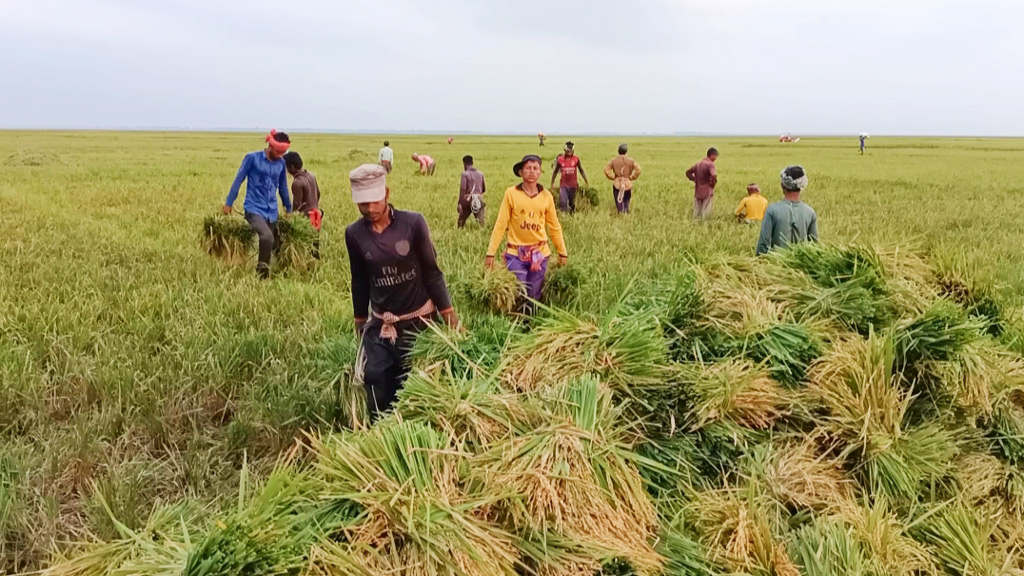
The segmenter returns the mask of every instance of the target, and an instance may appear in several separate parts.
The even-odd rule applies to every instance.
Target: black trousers
[[[247,212],[244,217],[258,237],[258,257],[257,270],[261,275],[265,276],[269,275],[270,267],[271,255],[278,245],[279,241],[278,231],[276,222],[271,222],[258,214]]]
[[[366,363],[364,373],[364,385],[366,392],[368,413],[371,425],[377,421],[383,413],[391,409],[401,388],[410,370],[409,354],[416,337],[426,326],[422,319],[402,322],[395,325],[399,336],[395,342],[380,337],[381,320],[374,318],[366,326],[363,333],[362,344]]]

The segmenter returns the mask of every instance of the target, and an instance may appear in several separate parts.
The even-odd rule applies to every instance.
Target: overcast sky
[[[306,0],[230,2],[223,0],[0,0],[0,128],[49,127],[327,130],[618,133],[703,132],[721,134],[855,134],[1024,135],[1024,2],[917,0],[560,0]]]

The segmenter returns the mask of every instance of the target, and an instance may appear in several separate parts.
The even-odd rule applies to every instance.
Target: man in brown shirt
[[[717,173],[715,162],[719,154],[716,148],[712,147],[708,149],[706,157],[686,171],[686,177],[695,184],[694,218],[699,220],[710,216],[712,210],[714,189],[717,183]]]
[[[464,171],[460,178],[460,187],[459,198],[457,206],[458,216],[457,227],[462,228],[470,215],[474,216],[480,226],[485,226],[485,204],[482,199],[486,189],[484,175],[474,167],[472,155],[463,156]]]
[[[284,157],[288,173],[293,177],[292,187],[293,199],[293,210],[303,214],[310,219],[313,228],[319,232],[322,224],[322,213],[319,208],[320,193],[316,179],[314,174],[304,169],[302,158],[297,152],[292,151],[287,153]],[[313,241],[313,256],[319,260],[319,237]]]
[[[640,176],[641,168],[635,160],[626,155],[628,150],[627,144],[623,143],[618,146],[618,156],[612,159],[604,168],[604,174],[609,180],[613,180],[613,195],[618,213],[629,213],[633,183]]]

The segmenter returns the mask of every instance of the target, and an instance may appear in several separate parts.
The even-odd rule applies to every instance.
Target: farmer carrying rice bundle
[[[386,185],[386,170],[379,165],[365,164],[349,172],[353,199],[363,217],[349,226],[344,233],[350,262],[353,308],[356,331],[362,335],[362,351],[365,358],[364,383],[371,423],[392,406],[409,370],[408,355],[415,337],[425,326],[426,321],[436,319],[439,313],[452,328],[460,326],[457,315],[452,306],[444,275],[438,266],[435,249],[424,217],[419,213],[397,210],[389,204],[390,192]]]
[[[559,197],[559,210],[573,214],[576,210],[576,198],[578,190],[578,180],[577,173],[583,177],[585,184],[589,189],[589,181],[582,166],[579,156],[575,155],[573,142],[569,141],[565,143],[564,154],[557,156],[551,180],[550,188],[554,189],[555,178],[560,174]]]
[[[765,213],[756,249],[758,256],[793,243],[818,240],[817,216],[814,210],[800,199],[800,195],[808,184],[807,174],[801,166],[796,165],[785,168],[780,174],[781,184],[784,195],[784,199],[769,206]]]
[[[560,265],[568,263],[568,255],[553,196],[538,181],[541,174],[541,157],[534,155],[527,155],[513,167],[514,174],[522,179],[521,183],[506,190],[499,210],[485,258],[485,267],[493,267],[495,254],[507,232],[507,248],[503,255],[506,266],[526,288],[527,296],[535,300],[540,300],[551,250],[548,243],[550,237],[556,248]]]
[[[243,180],[247,182],[244,204],[244,217],[258,237],[259,249],[258,254],[257,273],[261,279],[269,279],[271,255],[278,243],[277,221],[278,217],[277,194],[288,215],[292,212],[292,206],[289,195],[284,157],[290,146],[289,135],[272,130],[266,137],[267,147],[263,150],[250,153],[245,156],[230,189],[222,210],[224,214],[231,214]]]
[[[323,212],[319,209],[320,192],[315,175],[304,168],[301,156],[296,151],[289,151],[284,157],[287,171],[293,178],[291,190],[293,203],[293,210],[307,216],[314,230],[319,234],[322,224]],[[313,257],[319,259],[319,237],[313,241]]]

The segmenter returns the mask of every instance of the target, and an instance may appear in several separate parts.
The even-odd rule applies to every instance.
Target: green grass
[[[265,473],[304,430],[341,428],[348,422],[343,401],[355,353],[343,228],[359,216],[348,195],[347,171],[374,159],[382,137],[292,134],[295,148],[319,179],[325,215],[320,264],[303,274],[282,273],[265,283],[257,282],[252,263],[231,266],[204,253],[201,232],[204,219],[217,213],[243,155],[263,144],[260,134],[7,132],[0,143],[0,210],[4,214],[0,282],[0,574],[48,566],[52,553],[89,534],[110,537],[118,531],[103,503],[131,530],[142,529],[158,503],[186,496],[215,507],[234,497],[246,453],[256,474]],[[882,245],[910,243],[950,261],[938,287],[971,314],[1001,325],[1023,301],[1024,267],[1019,220],[1019,161],[1024,141],[1010,139],[876,139],[864,158],[856,153],[856,139],[806,139],[784,146],[769,138],[624,138],[645,170],[635,189],[632,215],[614,215],[609,182],[595,178],[599,204],[563,221],[572,264],[555,293],[574,312],[600,318],[627,293],[644,298],[658,286],[680,287],[661,322],[686,330],[703,305],[682,283],[693,264],[706,265],[752,253],[757,229],[734,224],[729,215],[750,182],[758,182],[771,201],[779,198],[778,171],[787,164],[802,163],[811,177],[806,199],[817,210],[822,238],[839,244]],[[525,152],[538,152],[535,138],[459,136],[451,147],[439,136],[389,136],[398,164],[389,181],[394,205],[426,214],[443,268],[452,284],[478,277],[490,229],[456,229],[456,192],[461,156],[470,152],[488,179],[488,222],[493,222],[503,189],[515,183],[510,165]],[[682,173],[711,144],[721,149],[716,217],[701,224],[690,221],[692,192]],[[762,349],[747,348],[780,377],[800,382],[807,359],[788,357],[761,341]],[[614,155],[617,138],[575,138],[578,152],[594,172]],[[419,177],[407,155],[414,150],[430,153],[439,163],[435,177]],[[469,328],[497,323],[457,294],[455,302]],[[715,452],[703,468],[730,464],[724,452]],[[968,271],[985,274],[979,285],[960,277]],[[743,439],[722,433],[723,444],[735,445]],[[558,147],[545,147],[545,167]]]

